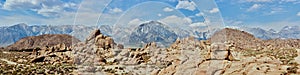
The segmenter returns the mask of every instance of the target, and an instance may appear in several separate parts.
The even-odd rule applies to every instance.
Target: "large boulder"
[[[98,29],[93,31],[92,31],[88,37],[87,39],[86,37],[86,42],[90,41],[95,38],[97,38],[95,37],[101,34],[102,34],[100,30]]]

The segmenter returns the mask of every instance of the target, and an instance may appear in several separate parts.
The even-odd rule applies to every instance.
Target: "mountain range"
[[[298,26],[286,26],[281,29],[282,30],[276,31],[273,29],[266,30],[261,28],[257,28],[243,27],[237,27],[233,28],[236,29],[248,32],[258,38],[266,40],[279,38],[280,39],[285,39],[289,38],[294,39],[299,39],[300,37],[300,27]]]
[[[28,26],[27,24],[21,23],[22,24],[17,24],[12,26],[4,27],[0,27],[0,46],[7,46],[25,37],[30,36],[36,36],[46,34],[63,34],[76,35],[76,38],[78,38],[82,40],[88,35],[83,32],[88,32],[95,27],[82,26],[76,25],[64,25],[58,26],[46,25],[42,25]]]
[[[76,25],[36,25],[30,26],[26,24],[22,23],[11,26],[0,27],[0,46],[4,47],[14,43],[15,42],[25,37],[30,36],[36,36],[46,34],[66,34],[71,35],[77,38],[82,41],[86,38],[91,31],[95,29],[100,29],[103,34],[108,36],[112,36],[116,43],[124,44],[125,47],[130,46],[134,44],[134,46],[138,46],[151,42],[157,42],[157,43],[162,45],[163,46],[167,46],[173,42],[178,38],[182,38],[189,37],[191,36],[197,38],[195,39],[205,40],[210,37],[213,33],[212,31],[208,31],[207,26],[198,27],[194,27],[189,30],[184,30],[179,28],[171,27],[170,26],[172,25],[167,25],[162,23],[158,21],[149,21],[139,25],[136,27],[130,27],[126,28],[122,27],[107,25],[94,26]],[[233,29],[239,29],[237,30],[245,31],[253,35],[257,38],[268,40],[266,39],[273,39],[278,38],[283,39],[288,38],[299,39],[300,37],[300,27],[298,26],[284,26],[280,31],[276,31],[272,29],[269,30],[265,30],[261,28],[240,27],[236,27]]]
[[[134,29],[131,33],[128,38],[129,38],[128,43],[133,44],[133,45],[136,44],[146,44],[150,42],[155,42],[163,44],[170,44],[174,42],[178,37],[178,36],[174,31],[173,32],[169,26],[168,28],[168,26],[156,21],[149,21],[151,22],[141,24],[141,25]]]

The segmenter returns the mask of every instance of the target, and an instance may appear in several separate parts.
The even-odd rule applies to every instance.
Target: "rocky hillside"
[[[10,45],[6,48],[9,50],[26,50],[30,49],[41,48],[47,46],[52,47],[50,46],[54,46],[58,44],[64,44],[68,47],[72,45],[73,44],[80,42],[81,41],[72,36],[65,34],[43,34],[45,35],[34,36],[26,37],[21,39],[15,43],[11,45]]]
[[[244,48],[256,48],[256,45],[261,43],[261,40],[257,38],[256,38],[251,34],[250,34],[247,32],[238,30],[236,29],[226,28],[224,29],[223,29],[219,31],[218,31],[213,35],[212,36],[209,40],[212,42],[222,42],[222,43],[226,42],[230,42],[235,44],[236,45],[242,46]]]
[[[216,32],[209,40],[213,42],[223,42],[232,43],[238,48],[241,50],[252,50],[269,49],[273,49],[271,50],[278,49],[287,49],[296,48],[300,48],[299,44],[298,44],[300,41],[299,39],[277,39],[263,40],[259,38],[257,38],[253,35],[247,32],[238,30],[236,29],[226,28]]]

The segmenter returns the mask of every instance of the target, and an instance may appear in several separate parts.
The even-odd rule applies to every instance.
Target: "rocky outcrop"
[[[16,44],[13,44],[7,47],[8,50],[32,50],[36,48],[40,48],[48,46],[49,47],[54,46],[58,44],[65,44],[65,46],[69,47],[73,44],[80,42],[81,41],[69,35],[63,34],[46,34],[44,35],[36,36],[32,36],[23,38],[15,43]]]
[[[111,61],[108,59],[114,56],[112,49],[116,48],[117,49],[121,49],[122,45],[120,44],[116,44],[112,38],[107,36],[103,35],[99,29],[97,29],[91,32],[89,37],[87,38],[85,42],[81,42],[74,45],[73,52],[75,58],[74,59],[75,62],[74,63],[80,66],[84,66],[99,65],[114,64],[114,60]],[[80,70],[85,72],[87,70],[85,69],[81,70],[80,68]],[[89,70],[88,72],[90,72]]]
[[[72,51],[70,47],[68,47],[64,44],[60,44],[50,47],[44,47],[40,49],[34,49],[33,51],[29,57],[33,59],[31,60],[29,61],[33,63],[39,62],[52,63],[73,63],[73,57],[71,53]]]

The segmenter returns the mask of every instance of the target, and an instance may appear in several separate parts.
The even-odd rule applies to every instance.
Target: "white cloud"
[[[68,10],[64,10],[66,9],[70,9],[75,10],[77,6],[76,5],[75,3],[69,2],[63,2],[60,0],[7,0],[3,5],[3,9],[8,10],[21,10],[21,11],[25,10],[29,10],[34,11],[38,14],[48,17],[55,17],[60,16],[60,13],[70,11]]]
[[[171,2],[176,2],[178,0],[167,0]]]
[[[195,14],[195,16],[203,16],[205,14],[202,12],[198,12],[200,13]]]
[[[105,22],[117,21],[115,20],[118,19],[118,16],[109,14],[105,14],[99,13],[100,10],[104,10],[105,5],[106,5],[111,1],[109,0],[85,0],[81,1],[80,6],[80,8],[78,8],[78,12],[73,11],[69,11],[67,10],[76,9],[79,5],[79,3],[73,2],[59,2],[63,0],[27,0],[27,4],[32,4],[30,5],[23,5],[25,4],[21,2],[23,1],[15,0],[11,0],[12,2],[7,2],[8,6],[12,9],[5,9],[6,10],[12,10],[13,12],[18,11],[24,12],[25,11],[32,11],[37,14],[41,14],[39,15],[44,16],[50,15],[50,13],[47,14],[47,12],[57,11],[58,9],[61,11],[57,13],[54,15],[58,15],[61,17],[51,18],[47,18],[38,16],[30,15],[16,14],[7,16],[5,15],[0,15],[0,25],[10,25],[18,23],[26,23],[30,25],[42,25],[40,24],[46,25],[44,24],[51,25],[98,25],[99,23],[109,25],[113,25]],[[101,15],[102,22],[98,22],[99,15]],[[34,5],[33,1],[37,1],[39,5]],[[67,8],[61,10],[59,9],[61,8]],[[4,9],[4,8],[5,7],[0,8],[0,9]],[[40,1],[45,1],[43,2],[38,2]],[[33,3],[30,2],[32,1]],[[13,3],[15,4],[10,4]],[[23,4],[22,6],[20,5]],[[41,6],[44,5],[46,6]],[[56,6],[61,6],[59,7]]]
[[[36,8],[34,9],[40,8],[39,5],[41,2],[42,4],[42,0],[8,0],[4,3],[3,8],[4,9],[10,10],[15,9],[23,9],[30,8],[31,9],[32,8]]]
[[[263,6],[260,4],[254,4],[249,8],[247,10],[248,12],[253,11],[254,11],[261,8]]]
[[[45,6],[43,4],[43,8],[39,10],[34,10],[38,12],[37,13],[47,17],[52,17],[50,16],[57,17],[61,14],[59,14],[61,10],[62,12],[63,10],[64,9],[59,6],[55,6],[51,7]]]
[[[271,11],[264,14],[267,15],[272,15],[281,13],[285,12],[289,12],[285,10],[282,8],[278,7],[275,7],[271,8]]]
[[[272,2],[274,0],[243,0],[241,1],[252,2]]]
[[[229,19],[231,20],[225,19],[225,21],[223,22],[225,22],[227,26],[231,26],[242,25],[244,23],[241,21],[237,20],[233,20]]]
[[[294,2],[298,0],[282,0],[280,1],[287,2]]]
[[[192,21],[190,18],[184,17],[180,17],[173,15],[172,16],[168,16],[160,20],[160,21],[165,23],[169,25],[183,26],[189,25],[193,22]]]
[[[112,25],[112,24],[108,22],[113,22],[117,20],[118,16],[119,15],[112,14],[106,13],[108,14],[99,13],[99,11],[104,10],[105,6],[111,1],[108,0],[83,0],[80,4],[80,6],[77,11],[76,13],[77,14],[72,16],[76,16],[69,19],[72,19],[74,22],[74,24],[87,25],[98,25],[100,23],[102,25]],[[98,17],[101,15],[101,18]]]
[[[213,9],[208,12],[211,13],[215,13],[219,12],[219,9],[217,8],[213,8]]]
[[[163,9],[163,11],[168,12],[170,12],[174,10],[174,9],[167,7]]]
[[[198,23],[193,23],[188,26],[193,27],[198,27],[202,26],[206,26],[208,25],[203,22],[196,22]]]
[[[112,8],[114,9],[110,9],[109,12],[112,13],[118,13],[123,12],[123,10],[119,8]]]
[[[300,16],[300,12],[299,13],[298,11],[297,16]]]
[[[1,23],[0,25],[11,25],[19,23],[25,23],[31,25],[46,25],[44,24],[51,25],[69,25],[73,24],[74,18],[73,20],[75,13],[71,13],[63,12],[65,13],[60,13],[65,17],[53,18],[49,19],[45,18],[42,18],[33,16],[21,15],[18,14],[10,16],[1,16]]]
[[[157,16],[161,17],[163,15],[161,14],[157,14]]]
[[[141,19],[135,18],[137,19],[132,19],[134,20],[129,21],[127,25],[130,26],[134,26],[139,25],[145,21],[139,20]]]
[[[176,9],[185,9],[193,11],[196,9],[195,4],[193,1],[189,2],[190,1],[178,1],[178,4],[176,5]]]
[[[284,2],[288,3],[299,4],[300,2],[299,0],[282,0],[278,3],[283,3]]]

